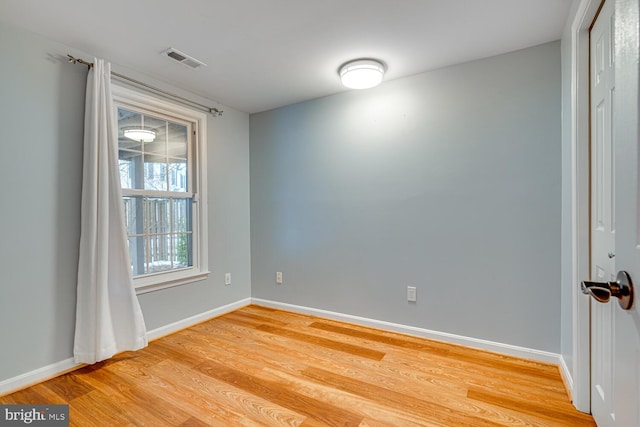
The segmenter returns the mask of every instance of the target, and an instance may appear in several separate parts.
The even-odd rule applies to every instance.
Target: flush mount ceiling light
[[[361,59],[346,63],[340,68],[339,73],[342,83],[345,86],[352,89],[366,89],[376,86],[381,83],[385,69],[383,64],[379,61],[368,59]]]
[[[129,139],[141,142],[153,142],[156,136],[155,132],[150,130],[142,129],[125,129],[124,132],[124,136]]]

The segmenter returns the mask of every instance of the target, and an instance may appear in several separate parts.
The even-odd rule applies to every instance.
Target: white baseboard
[[[148,339],[151,341],[197,324],[233,311],[245,306],[252,304],[322,317],[405,334],[447,342],[523,358],[531,359],[560,365],[561,372],[568,388],[572,391],[572,378],[562,357],[558,354],[506,344],[457,335],[383,321],[307,307],[255,298],[248,298],[148,331]],[[82,365],[74,363],[73,357],[5,380],[0,381],[0,396],[19,390],[76,369]]]
[[[533,349],[452,334],[378,320],[318,309],[256,298],[251,298],[252,304],[289,311],[332,319],[385,330],[441,341],[494,352],[512,356],[560,365],[562,360],[559,354]]]
[[[573,402],[574,391],[574,387],[573,378],[570,371],[567,366],[563,356],[560,354],[560,373],[566,388],[569,395],[570,400]]]
[[[158,339],[162,337],[214,318],[228,313],[251,304],[251,298],[245,298],[245,299],[195,315],[185,319],[148,331],[147,336],[150,341]]]
[[[0,396],[6,395],[58,376],[82,366],[82,365],[74,362],[74,358],[72,356],[71,358],[42,367],[6,380],[0,381]]]
[[[73,357],[20,375],[15,377],[0,381],[0,397],[58,376],[76,369],[84,365],[75,363]],[[251,304],[251,299],[247,298],[242,300],[220,307],[199,314],[164,326],[148,331],[147,334],[149,341],[155,340],[178,331],[222,315]]]

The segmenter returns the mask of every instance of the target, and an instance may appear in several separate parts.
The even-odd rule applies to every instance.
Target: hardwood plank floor
[[[596,426],[591,416],[577,412],[569,401],[557,366],[329,320],[257,306],[250,306],[152,342],[147,349],[121,354],[108,361],[96,364],[0,398],[0,404],[70,404],[70,425],[79,426],[143,425],[154,426],[370,426],[443,426],[447,427],[518,426]]]

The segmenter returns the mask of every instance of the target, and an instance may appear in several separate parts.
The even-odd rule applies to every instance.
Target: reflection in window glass
[[[173,253],[173,264],[178,268],[183,267],[187,267],[192,265],[192,234],[184,233],[180,233],[173,236],[174,241],[173,242],[175,249]]]
[[[191,199],[173,199],[173,210],[172,214],[173,222],[173,231],[178,232],[186,232],[190,231],[191,227]]]
[[[170,159],[169,168],[169,175],[170,191],[185,192],[187,191],[187,166],[185,161],[174,159]]]
[[[155,156],[147,155],[145,158],[145,165],[144,163],[145,170],[144,189],[158,191],[167,191],[167,187],[166,164],[162,161],[166,160]]]
[[[123,204],[132,272],[134,276],[163,272],[193,266],[193,214],[192,210],[193,198],[189,191],[189,129],[187,125],[129,110],[125,108],[118,108],[119,150],[120,180],[123,191]],[[131,131],[137,129],[148,131],[137,135],[139,140],[131,139]]]
[[[128,110],[124,108],[118,108],[119,154],[120,173],[122,188],[156,191],[187,192],[189,179],[188,161],[189,157],[189,129],[186,125]],[[142,130],[148,133],[140,135],[138,141],[131,136],[127,136],[126,131]]]

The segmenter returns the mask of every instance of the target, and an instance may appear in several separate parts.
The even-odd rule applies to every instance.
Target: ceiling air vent
[[[181,63],[182,64],[191,68],[198,68],[202,66],[206,66],[206,64],[188,55],[173,48],[170,48],[163,52],[163,53],[172,59]]]

